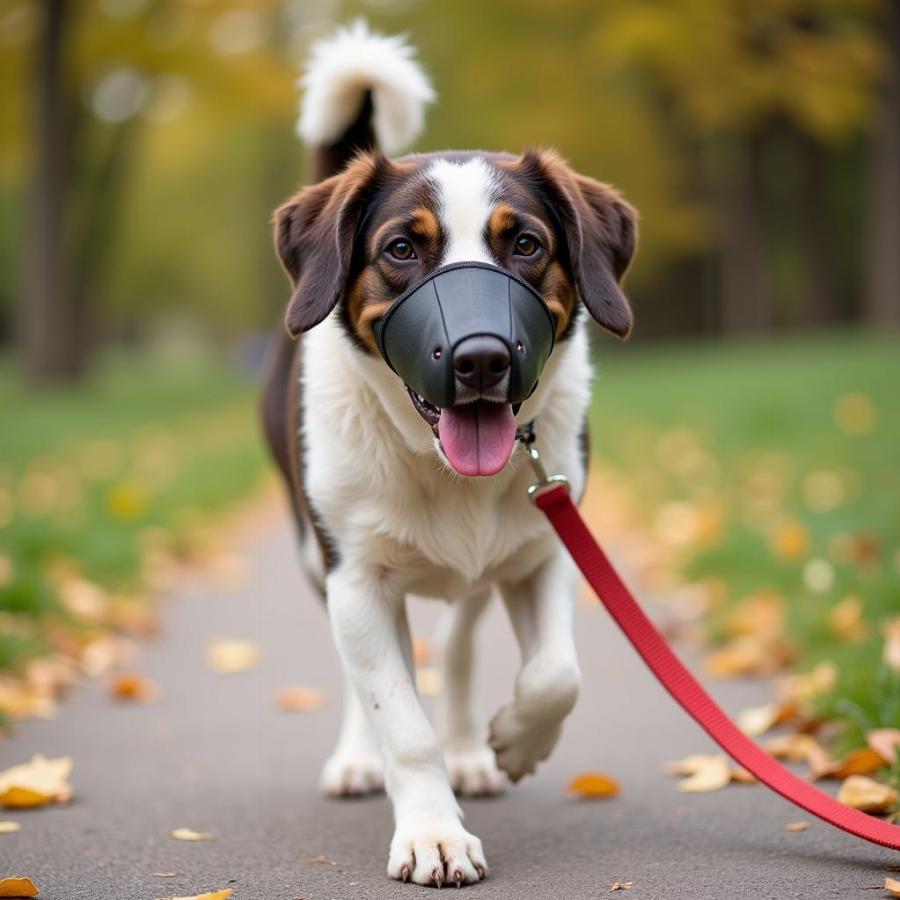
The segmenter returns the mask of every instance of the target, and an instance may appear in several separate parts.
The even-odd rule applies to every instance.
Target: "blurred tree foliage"
[[[301,180],[302,167],[292,128],[296,107],[295,76],[309,41],[350,16],[363,14],[384,30],[409,32],[440,93],[420,149],[475,146],[518,151],[529,145],[556,145],[579,169],[620,186],[642,212],[642,246],[628,284],[638,307],[639,334],[751,330],[868,318],[900,325],[900,278],[895,241],[900,195],[899,0],[560,0],[556,1],[386,0],[7,0],[0,18],[0,335],[14,334],[16,308],[41,264],[58,266],[76,320],[65,336],[84,348],[101,338],[141,336],[165,323],[198,323],[214,336],[267,327],[276,320],[285,289],[269,245],[269,210]],[[64,151],[65,244],[61,258],[26,266],[29,233],[34,245],[39,83],[37,65],[51,7],[66,6],[61,56]]]

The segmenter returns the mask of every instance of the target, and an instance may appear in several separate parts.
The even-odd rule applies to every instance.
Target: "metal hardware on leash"
[[[564,485],[568,491],[569,481],[565,475],[548,475],[542,461],[540,453],[535,445],[535,438],[533,424],[529,423],[518,437],[527,455],[530,464],[538,480],[527,488],[528,497],[534,502],[539,494],[545,489]]]

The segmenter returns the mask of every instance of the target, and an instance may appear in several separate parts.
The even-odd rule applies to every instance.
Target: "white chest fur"
[[[526,497],[526,487],[535,479],[520,449],[505,470],[492,478],[465,479],[450,470],[438,456],[431,431],[415,411],[400,380],[380,359],[365,357],[352,347],[332,317],[304,337],[302,381],[306,492],[327,531],[334,537],[342,564],[361,565],[398,575],[408,591],[435,596],[459,596],[501,578],[525,575],[556,547],[546,522]],[[537,418],[539,446],[549,471],[567,474],[576,492],[583,488],[579,438],[590,394],[590,370],[586,336],[580,326],[568,341],[555,350],[544,371],[538,390],[523,406],[517,418],[521,424]]]

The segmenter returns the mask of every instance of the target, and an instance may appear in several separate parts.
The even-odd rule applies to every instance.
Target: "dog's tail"
[[[314,149],[313,178],[317,181],[341,171],[357,152],[379,148],[388,153],[396,153],[410,144],[423,128],[425,106],[435,98],[428,76],[414,58],[414,50],[400,36],[387,36],[371,31],[364,20],[356,20],[313,46],[307,68],[300,81],[303,93],[297,130],[304,142]]]

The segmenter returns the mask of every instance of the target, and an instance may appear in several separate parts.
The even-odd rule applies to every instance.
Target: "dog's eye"
[[[515,246],[515,254],[528,257],[533,255],[542,247],[536,237],[528,233],[523,233],[516,239]]]
[[[411,243],[405,239],[400,238],[391,242],[385,250],[393,259],[400,261],[406,261],[417,257]]]

